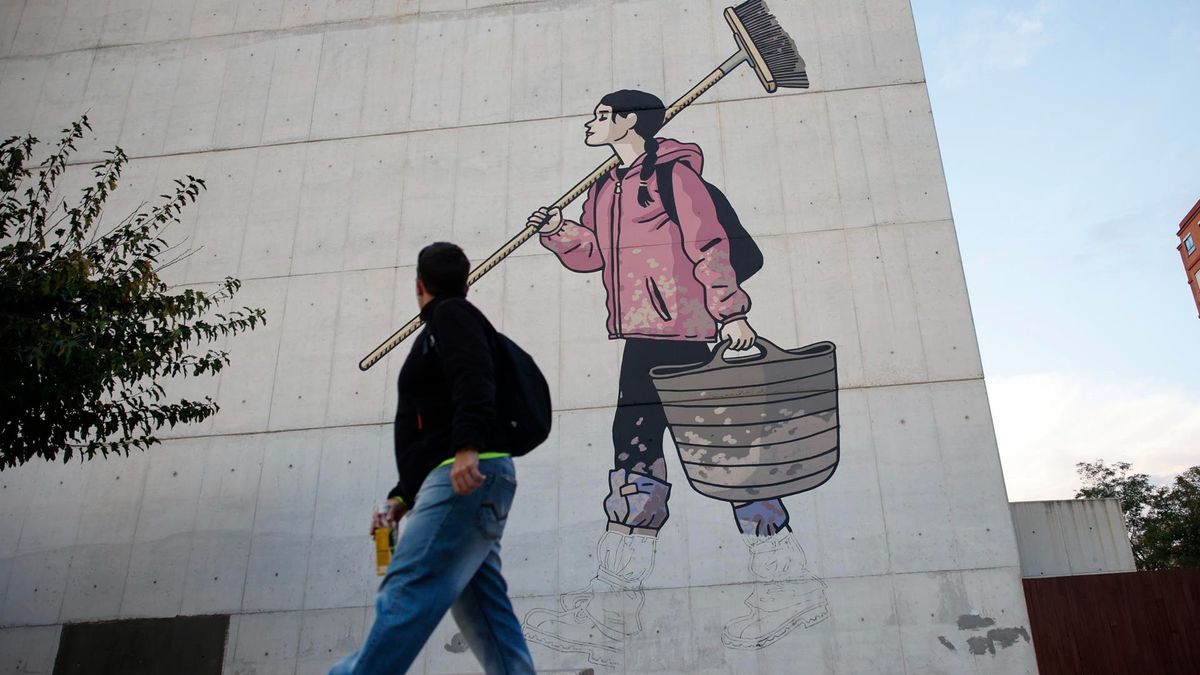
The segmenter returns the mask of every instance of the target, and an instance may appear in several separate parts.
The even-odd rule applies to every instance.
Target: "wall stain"
[[[962,608],[971,608],[967,595],[966,590],[962,583],[961,578],[944,576],[937,581],[939,586],[937,595],[938,599],[937,619],[939,623],[952,621],[958,615]]]
[[[985,636],[976,636],[968,639],[968,646],[971,654],[976,655],[982,655],[986,653],[995,654],[995,646],[993,641]]]
[[[987,634],[988,638],[1001,646],[1001,648],[1007,648],[1016,644],[1018,638],[1022,639],[1026,642],[1030,642],[1030,637],[1027,631],[1024,627],[1016,627],[1012,628],[1001,628],[989,630]]]
[[[978,656],[986,654],[995,655],[997,644],[1002,650],[1016,645],[1019,639],[1023,639],[1026,643],[1030,642],[1030,637],[1026,627],[1009,627],[1007,628],[992,628],[983,635],[975,635],[967,639],[967,645],[971,654]],[[965,614],[958,617],[957,624],[959,630],[977,632],[996,624],[994,619],[976,614]],[[943,636],[938,636],[939,642],[949,650],[956,651],[956,647],[947,639]]]
[[[982,616],[975,614],[966,614],[958,616],[957,625],[960,630],[976,630],[995,625],[995,620],[991,618]]]

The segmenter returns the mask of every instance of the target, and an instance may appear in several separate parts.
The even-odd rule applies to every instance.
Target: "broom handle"
[[[666,109],[664,117],[664,125],[694,102],[736,67],[748,59],[747,53],[742,48]],[[540,230],[541,225],[531,225],[524,228],[497,250],[487,259],[474,268],[468,276],[468,285],[473,285]],[[424,324],[419,315],[412,319],[377,347],[359,363],[360,370],[366,371],[402,342],[413,334]],[[552,204],[549,208],[562,210],[585,192],[604,175],[620,164],[620,158],[614,154]]]

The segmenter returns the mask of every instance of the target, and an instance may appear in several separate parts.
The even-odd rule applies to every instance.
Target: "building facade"
[[[1200,313],[1200,201],[1198,201],[1181,222],[1177,234],[1180,240],[1178,247],[1198,313]]]
[[[51,673],[65,627],[107,620],[229,616],[223,673],[319,673],[358,645],[372,619],[376,577],[366,518],[396,480],[391,431],[397,373],[408,345],[364,373],[356,365],[380,341],[415,314],[414,263],[418,248],[431,241],[452,239],[479,262],[520,228],[534,208],[551,203],[608,156],[584,144],[584,124],[603,95],[623,88],[679,97],[738,49],[717,0],[4,0],[0,2],[0,133],[52,137],[86,110],[95,133],[82,144],[62,187],[69,193],[89,178],[89,165],[120,144],[131,159],[107,216],[118,219],[186,174],[205,177],[209,189],[170,236],[197,250],[162,274],[177,287],[205,288],[231,274],[244,282],[238,303],[267,309],[267,325],[227,343],[232,362],[218,377],[175,382],[171,394],[214,398],[221,413],[199,425],[165,430],[163,443],[140,455],[78,463],[31,463],[0,474],[0,667]],[[518,463],[520,487],[505,536],[505,574],[540,670],[599,673],[1035,673],[1020,566],[911,8],[907,0],[771,0],[770,8],[806,60],[811,87],[768,93],[745,65],[711,89],[659,133],[683,161],[726,194],[764,255],[763,269],[741,285],[755,332],[780,347],[763,371],[773,385],[820,375],[821,389],[780,389],[780,398],[735,401],[737,382],[722,375],[710,383],[731,405],[776,416],[770,425],[711,406],[680,418],[686,399],[668,410],[669,431],[631,444],[660,448],[654,466],[632,469],[613,479],[628,448],[613,446],[627,339],[610,339],[604,274],[576,273],[535,240],[512,255],[471,290],[496,325],[534,355],[550,381],[557,412],[552,440]],[[667,275],[647,259],[625,297],[648,310],[639,316],[617,316],[617,332],[724,312],[678,289],[705,282],[684,266]],[[656,518],[652,531],[608,536],[628,515],[631,470],[670,487],[670,518]],[[478,669],[449,618],[436,630],[414,672],[476,672]],[[983,624],[1020,636],[979,654],[967,646]],[[743,505],[760,504],[772,532],[747,532]],[[810,356],[829,360],[794,377],[776,376]],[[786,448],[783,460],[763,460],[768,447]],[[608,255],[646,255],[615,243]],[[565,210],[580,220],[582,200]]]

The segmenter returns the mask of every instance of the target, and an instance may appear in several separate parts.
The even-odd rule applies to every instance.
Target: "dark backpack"
[[[739,285],[751,277],[762,268],[764,260],[761,251],[741,222],[734,208],[721,190],[701,177],[714,204],[718,219],[722,226],[730,245],[730,261]],[[674,223],[679,224],[678,213],[673,192],[672,170],[675,162],[671,161],[656,166],[655,171],[660,196],[666,213]],[[606,173],[596,183],[597,193],[610,174]]]
[[[496,405],[498,432],[504,438],[506,445],[505,450],[514,456],[523,456],[537,447],[549,437],[552,421],[552,408],[548,384],[532,357],[514,342],[503,334],[497,333],[495,361],[496,377]]]
[[[762,268],[764,260],[761,251],[741,222],[734,208],[721,190],[701,177],[715,206],[718,219],[725,231],[726,237],[730,244],[730,261],[739,285],[751,277]],[[675,161],[655,166],[655,170],[659,192],[665,210],[672,221],[678,224],[679,220],[673,192],[672,172]]]

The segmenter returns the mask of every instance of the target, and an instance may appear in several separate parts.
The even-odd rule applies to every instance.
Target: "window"
[[[1196,247],[1192,234],[1188,234],[1184,239],[1183,242],[1188,255],[1195,253]]]

